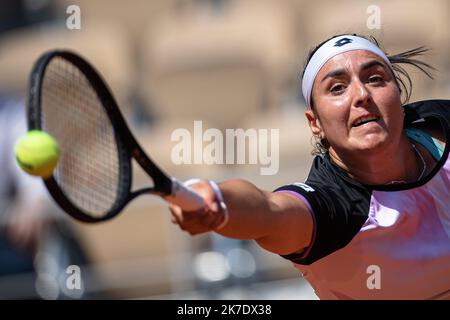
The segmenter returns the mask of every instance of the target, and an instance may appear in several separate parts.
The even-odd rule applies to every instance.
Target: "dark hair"
[[[435,69],[434,67],[425,62],[414,58],[422,55],[430,50],[429,48],[422,46],[400,53],[392,55],[387,54],[386,52],[381,46],[378,40],[372,36],[367,37],[363,35],[352,34],[370,41],[386,53],[387,57],[391,63],[396,81],[401,93],[404,93],[404,97],[402,101],[402,105],[408,103],[411,96],[413,87],[411,78],[407,71],[400,64],[407,64],[416,67],[431,79],[434,79],[430,71]],[[326,139],[321,139],[313,143],[314,149],[312,153],[314,155],[326,153],[330,145]],[[312,49],[310,51],[304,64],[302,75],[303,78],[307,65],[314,54],[322,45],[331,39],[346,34],[338,34],[340,35],[335,35],[323,41],[318,45]],[[311,108],[316,115],[317,116],[312,96],[311,97]]]

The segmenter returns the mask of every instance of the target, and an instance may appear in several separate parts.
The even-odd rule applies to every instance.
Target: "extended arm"
[[[191,186],[203,195],[208,208],[204,210],[192,212],[182,212],[179,207],[171,206],[171,210],[174,216],[174,222],[180,225],[182,229],[192,234],[196,234],[211,231],[215,231],[220,234],[234,239],[253,239],[263,248],[276,254],[287,254],[299,251],[305,248],[310,244],[313,228],[313,221],[310,213],[305,203],[298,198],[288,193],[280,192],[269,192],[261,190],[249,182],[242,180],[231,180],[218,184],[228,209],[229,219],[228,223],[218,231],[214,229],[223,221],[223,213],[219,208],[215,198],[215,194],[207,180]]]

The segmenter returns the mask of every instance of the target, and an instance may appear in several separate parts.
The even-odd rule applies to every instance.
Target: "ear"
[[[321,138],[324,138],[324,134],[321,126],[320,121],[317,115],[310,109],[308,109],[305,113],[305,115],[306,117],[311,130],[314,136],[317,136]]]

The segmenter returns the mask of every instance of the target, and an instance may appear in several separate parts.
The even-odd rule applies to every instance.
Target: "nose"
[[[370,93],[365,86],[360,80],[354,82],[354,105],[357,107],[361,107],[366,106],[369,102],[371,98],[371,94]]]

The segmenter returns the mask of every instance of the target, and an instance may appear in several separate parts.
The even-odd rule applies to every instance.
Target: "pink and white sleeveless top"
[[[294,183],[278,188],[275,192],[289,192],[307,203],[314,220],[314,230],[312,242],[306,251],[283,256],[293,262],[321,299],[450,299],[450,173],[449,144],[447,143],[438,163],[431,173],[422,180],[412,184],[380,186],[369,186],[358,183],[349,177],[325,155],[315,158],[308,178],[305,183]],[[405,107],[405,128],[413,128],[416,121],[427,122],[439,121],[446,133],[447,141],[450,134],[450,101],[442,100],[430,100],[411,104]]]

